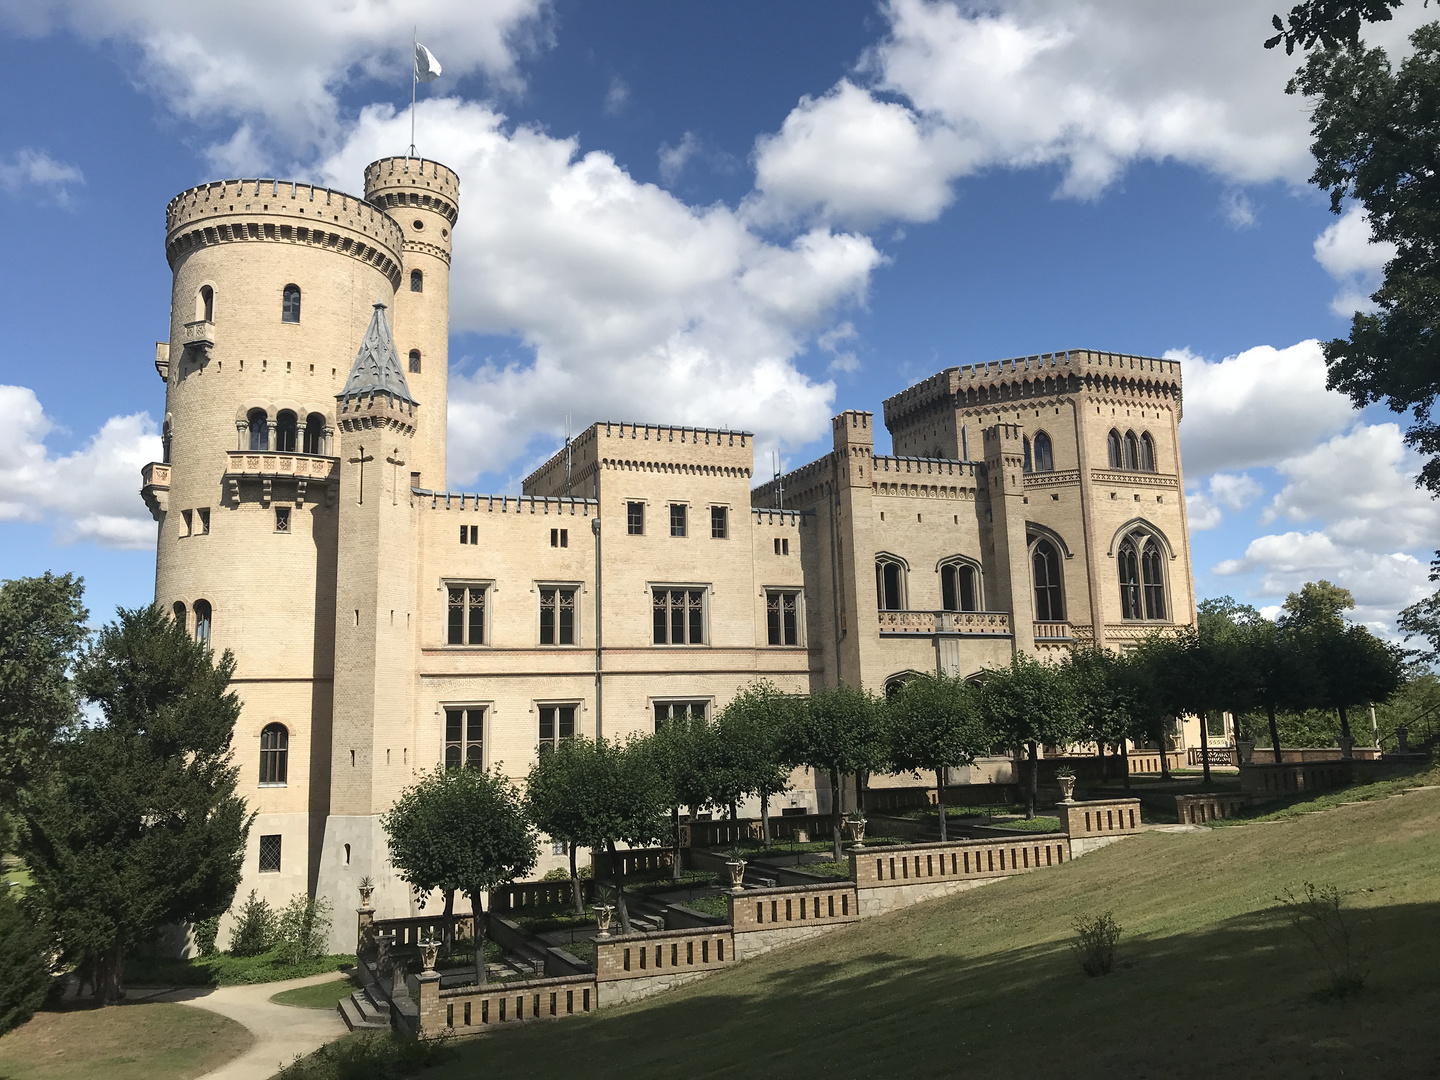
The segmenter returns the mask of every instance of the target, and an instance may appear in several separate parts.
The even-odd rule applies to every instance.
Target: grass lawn
[[[1058,832],[1062,828],[1058,817],[1037,814],[1034,818],[1029,819],[1021,818],[1013,820],[991,822],[989,827],[1005,829],[1026,833],[1035,833]]]
[[[269,999],[277,1004],[304,1008],[323,1009],[333,1011],[341,1000],[349,997],[356,987],[355,983],[347,978],[324,983],[294,988],[274,995]]]
[[[1345,805],[1361,803],[1398,795],[1406,789],[1421,786],[1440,784],[1440,769],[1432,769],[1426,772],[1359,784],[1318,795],[1300,795],[1284,800],[1278,800],[1260,804],[1241,817],[1233,819],[1219,819],[1212,824],[1230,826],[1255,822],[1280,821]]]
[[[455,1045],[456,1059],[420,1074],[423,1079],[573,1077],[579,1050],[587,1077],[633,1080],[676,1076],[677,1067],[704,1077],[1064,1077],[1068,1080],[1190,1078],[1250,1075],[1268,1078],[1433,1076],[1440,1057],[1440,979],[1440,791],[1426,791],[1268,824],[1181,833],[1146,833],[1056,869],[1014,878],[838,929],[818,941],[773,952],[662,996],[562,1023],[515,1027]],[[1354,916],[1356,940],[1368,954],[1369,981],[1357,995],[1337,1002],[1313,996],[1322,981],[1317,955],[1290,926],[1275,897],[1306,882],[1339,885]],[[1114,974],[1087,979],[1069,948],[1072,918],[1110,910],[1123,928]]]
[[[38,1013],[30,1022],[0,1038],[0,1076],[13,1080],[183,1080],[200,1076],[248,1050],[254,1038],[237,1022],[204,1010],[171,1003],[152,1003]]]
[[[184,959],[148,956],[127,958],[125,966],[126,984],[130,986],[211,986],[248,985],[284,980],[352,968],[355,962],[354,955],[331,955],[296,964],[281,963],[273,952],[254,957],[239,958],[224,954],[206,958]]]

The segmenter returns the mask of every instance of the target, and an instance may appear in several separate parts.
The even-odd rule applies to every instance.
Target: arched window
[[[299,323],[301,306],[301,292],[298,286],[289,284],[284,287],[282,303],[282,322],[293,323]]]
[[[269,436],[268,417],[265,410],[257,408],[251,410],[247,417],[249,429],[249,451],[269,451]]]
[[[1065,621],[1065,613],[1060,571],[1060,561],[1058,552],[1051,541],[1042,537],[1034,545],[1032,551],[1032,566],[1035,601],[1035,620],[1045,622]]]
[[[323,455],[325,447],[325,417],[319,413],[310,413],[306,420],[303,437],[303,454]]]
[[[295,413],[290,410],[281,410],[277,416],[275,451],[285,453],[294,453],[296,449],[298,421]]]
[[[1163,562],[1159,545],[1153,538],[1148,538],[1141,553],[1141,570],[1144,589],[1145,613],[1148,620],[1163,620],[1167,618],[1163,572]]]
[[[412,269],[410,276],[410,288],[412,292],[423,292],[423,273],[418,269]]]
[[[412,374],[421,372],[421,354],[419,350],[412,349],[409,353],[409,370]]]
[[[1033,445],[1034,457],[1034,472],[1050,472],[1054,470],[1051,438],[1046,433],[1040,432],[1035,436]]]
[[[884,684],[884,696],[887,700],[895,698],[900,692],[907,681],[913,676],[914,672],[907,672],[890,677]]]
[[[1136,537],[1126,537],[1117,550],[1117,561],[1121,598],[1121,615],[1124,620],[1137,620],[1142,618],[1142,602],[1140,581],[1139,558],[1135,542]]]
[[[1023,440],[1023,472],[1028,475],[1033,471],[1032,462],[1032,448],[1030,439],[1027,435]]]
[[[1142,471],[1151,472],[1156,472],[1154,443],[1149,433],[1145,431],[1140,438],[1140,453],[1139,466]]]
[[[204,285],[200,289],[197,297],[196,314],[197,319],[207,322],[213,322],[214,306],[214,292],[212,286]]]
[[[195,639],[202,644],[209,644],[212,630],[212,610],[209,602],[202,599],[194,602],[195,623]]]
[[[1112,469],[1123,469],[1123,455],[1121,438],[1117,430],[1112,429],[1109,433],[1107,441],[1109,464]]]
[[[975,567],[968,563],[945,563],[941,568],[942,600],[942,609],[948,611],[980,611],[979,575]]]
[[[905,567],[899,560],[883,557],[876,560],[877,603],[880,610],[905,610]]]
[[[273,784],[282,785],[287,783],[288,765],[288,731],[285,726],[279,723],[271,723],[263,728],[261,734],[259,781],[262,784]]]
[[[1138,442],[1135,435],[1132,431],[1126,433],[1124,441],[1125,458],[1124,467],[1128,470],[1135,471],[1139,470]]]
[[[183,631],[187,627],[187,610],[186,605],[182,602],[176,601],[173,606],[172,610],[174,619]]]
[[[1167,608],[1164,581],[1164,564],[1161,547],[1154,537],[1144,532],[1135,532],[1124,538],[1116,551],[1122,603],[1122,618],[1129,620],[1165,620]]]

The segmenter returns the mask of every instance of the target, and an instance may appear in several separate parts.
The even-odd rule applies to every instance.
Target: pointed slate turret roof
[[[374,303],[374,313],[361,344],[344,388],[337,398],[342,399],[383,393],[413,405],[418,404],[411,395],[402,365],[384,312],[386,307],[382,300]]]

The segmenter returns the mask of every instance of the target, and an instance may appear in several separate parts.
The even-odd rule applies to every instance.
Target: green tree
[[[1278,14],[1272,17],[1272,24],[1277,33],[1263,43],[1270,50],[1283,42],[1288,55],[1297,47],[1306,52],[1318,44],[1328,49],[1358,42],[1362,22],[1390,21],[1392,9],[1402,6],[1402,0],[1307,0],[1291,8],[1285,21]]]
[[[100,708],[102,721],[71,733],[58,744],[52,765],[21,797],[25,829],[22,852],[34,876],[34,891],[55,929],[67,961],[86,967],[101,1003],[112,1003],[124,996],[124,955],[168,924],[200,921],[226,911],[239,883],[251,818],[236,791],[237,771],[231,761],[231,739],[241,703],[228,687],[235,665],[228,651],[219,659],[156,607],[121,611],[79,663],[75,680],[81,693]]]
[[[1316,689],[1321,682],[1314,653],[1295,629],[1260,618],[1245,629],[1245,645],[1250,657],[1250,668],[1254,681],[1253,704],[1265,712],[1274,760],[1278,763],[1282,760],[1279,714],[1299,713],[1317,700]]]
[[[883,766],[885,753],[884,740],[883,703],[867,691],[841,684],[834,687],[814,691],[790,717],[786,757],[789,762],[810,767],[819,776],[825,773],[830,778],[833,851],[835,860],[841,860],[841,777],[861,770],[870,771]]]
[[[1106,745],[1119,747],[1124,785],[1129,788],[1128,741],[1139,736],[1140,720],[1136,714],[1133,681],[1127,678],[1125,658],[1108,650],[1092,647],[1074,650],[1065,662],[1064,669],[1074,691],[1081,722],[1080,737],[1096,743],[1104,774],[1104,754]]]
[[[968,765],[994,745],[994,736],[987,727],[978,700],[978,691],[964,679],[942,675],[921,674],[907,680],[889,705],[888,742],[889,763],[898,771],[931,771],[935,774],[941,841],[948,839],[945,777],[947,769]]]
[[[1418,658],[1429,663],[1440,662],[1440,590],[1429,597],[1405,608],[1399,614],[1396,626],[1405,633],[1407,642],[1413,637],[1420,637],[1428,643],[1430,649],[1418,651]]]
[[[666,792],[666,800],[671,810],[671,837],[675,846],[675,856],[672,862],[672,880],[679,882],[681,868],[679,807],[684,804],[694,813],[724,798],[717,791],[717,742],[714,727],[704,715],[687,709],[680,711],[660,724],[648,744],[656,772]]]
[[[1063,744],[1074,740],[1081,733],[1083,721],[1074,687],[1061,669],[1044,664],[1018,653],[1008,667],[988,672],[981,686],[980,701],[986,723],[998,742],[1028,752],[1027,818],[1034,818],[1038,786],[1038,745]]]
[[[474,949],[477,982],[485,983],[484,943],[486,922],[483,902],[484,892],[528,875],[536,866],[538,847],[536,835],[522,808],[521,798],[513,783],[502,774],[472,767],[446,769],[441,765],[404,791],[380,821],[387,835],[391,863],[420,898],[438,888],[445,897],[446,943],[452,942],[451,924],[455,891],[470,895],[475,926]]]
[[[56,742],[73,725],[78,714],[70,668],[87,636],[88,612],[82,604],[83,581],[75,576],[49,574],[0,582],[0,813],[8,815],[17,812],[16,794],[38,774]]]
[[[539,754],[527,777],[525,785],[525,805],[531,820],[549,839],[566,843],[573,903],[576,914],[584,914],[585,906],[577,865],[577,850],[587,839],[584,815],[571,794],[580,788],[582,772],[588,759],[589,749],[583,740],[565,739]]]
[[[791,717],[799,704],[794,696],[782,694],[773,684],[763,681],[744,687],[719,714],[715,727],[716,749],[716,799],[733,803],[748,796],[758,796],[761,802],[762,835],[766,847],[770,845],[769,799],[789,789],[790,769],[785,759],[786,737]]]
[[[0,969],[6,974],[0,980],[0,1035],[27,1022],[43,1002],[57,977],[50,964],[55,945],[43,912],[25,909],[34,906],[12,898],[8,889],[0,893]]]

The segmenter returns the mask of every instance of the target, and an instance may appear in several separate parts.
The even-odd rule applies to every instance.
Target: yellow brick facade
[[[765,486],[753,489],[754,445],[749,433],[615,421],[595,423],[525,481],[521,497],[444,492],[449,252],[460,209],[458,177],[436,162],[394,157],[365,169],[365,198],[277,180],[215,182],[180,194],[167,211],[167,253],[174,275],[170,341],[157,346],[156,366],[166,383],[166,461],[146,467],[143,494],[159,524],[155,599],[237,658],[236,688],[245,703],[234,743],[243,794],[256,812],[243,886],[278,904],[300,891],[330,898],[343,928],[361,876],[375,879],[377,907],[396,916],[417,904],[387,865],[379,817],[414,777],[447,759],[447,713],[464,713],[457,752],[522,778],[535,758],[547,710],[572,709],[576,733],[614,737],[653,731],[657,710],[694,702],[713,712],[759,678],[795,693],[844,680],[878,691],[909,671],[973,672],[1007,662],[1015,650],[1046,655],[1089,640],[1120,646],[1148,624],[1124,617],[1116,562],[1123,537],[1139,529],[1164,550],[1165,624],[1194,620],[1178,446],[1180,376],[1177,362],[1080,351],[945,371],[884,403],[895,454],[876,455],[872,414],[847,411],[834,419],[834,452]],[[409,393],[343,393],[362,340],[377,317],[392,340]],[[1038,619],[1032,573],[1035,544],[1043,538],[1059,551],[1063,618]],[[1149,436],[1150,469],[1109,468],[1106,439],[1111,428]],[[828,787],[798,772],[790,805],[828,810]],[[261,749],[266,729],[286,739],[284,777]],[[1041,431],[1051,440],[1046,469],[1025,466]],[[944,583],[965,567],[967,605]],[[892,564],[892,596],[877,562]],[[563,862],[545,847],[541,870]],[[459,589],[459,642],[451,625]]]

